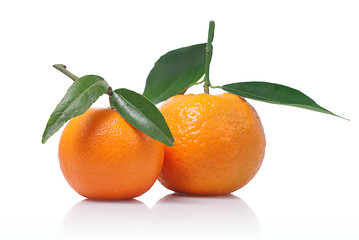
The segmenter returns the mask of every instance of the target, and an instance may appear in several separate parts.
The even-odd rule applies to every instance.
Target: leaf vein
[[[52,125],[54,125],[62,118],[64,114],[77,100],[78,99],[91,89],[95,86],[106,81],[103,80],[101,80],[95,83],[90,86],[84,91],[73,100],[61,113],[59,117],[57,119]]]
[[[135,106],[130,102],[120,95],[121,94],[116,93],[118,96],[128,104],[137,110],[140,115],[144,117],[146,119],[150,121],[151,125],[156,127],[156,129],[160,130],[161,134],[165,136],[167,140],[170,140],[162,131],[160,127],[153,122],[153,121],[140,111],[139,111],[137,107]]]

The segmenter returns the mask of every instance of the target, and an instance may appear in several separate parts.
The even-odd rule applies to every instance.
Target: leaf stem
[[[209,23],[208,38],[206,48],[206,63],[205,68],[204,87],[204,92],[207,94],[209,94],[209,86],[211,86],[211,84],[209,78],[209,68],[212,57],[213,52],[213,48],[212,44],[214,36],[215,23],[212,19]]]
[[[69,71],[67,69],[65,65],[63,64],[56,64],[52,66],[70,78],[74,81],[75,81],[80,78],[78,77]],[[109,97],[110,108],[114,108],[112,100],[113,91],[111,87],[109,87],[106,93]]]
[[[63,73],[74,81],[78,79],[80,77],[78,77],[70,72],[70,71],[67,70],[65,65],[61,64],[56,64],[52,66],[58,70]]]

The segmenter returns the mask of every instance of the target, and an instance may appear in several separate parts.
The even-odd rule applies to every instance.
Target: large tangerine
[[[165,155],[163,168],[158,179],[166,188],[182,193],[200,195],[219,195],[231,193],[244,186],[255,176],[261,165],[265,151],[265,136],[260,119],[254,108],[242,98],[233,94],[226,93],[219,95],[199,94],[175,95],[162,104],[159,108],[166,120],[175,139],[174,146],[170,147],[165,146]]]

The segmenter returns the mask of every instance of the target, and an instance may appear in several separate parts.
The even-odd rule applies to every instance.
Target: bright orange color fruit
[[[165,146],[165,153],[164,164],[158,180],[168,189],[181,193],[199,195],[219,195],[231,193],[247,184],[254,176],[260,168],[265,152],[265,137],[261,121],[254,108],[242,98],[233,94],[226,93],[219,95],[199,94],[175,95],[162,104],[159,109],[163,114],[175,140],[173,148]]]
[[[81,195],[91,199],[111,200],[114,199],[128,199],[136,197],[144,193],[149,190],[156,180],[162,168],[164,153],[164,149],[163,144],[151,138],[131,125],[120,116],[117,111],[113,109],[92,108],[83,114],[70,120],[63,132],[60,141],[58,155],[61,169],[67,181],[73,189]]]

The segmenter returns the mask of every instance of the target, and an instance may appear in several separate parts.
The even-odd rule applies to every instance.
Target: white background
[[[343,0],[259,1],[86,1],[14,1],[0,1],[1,150],[0,155],[0,239],[119,239],[247,239],[359,239],[359,219],[358,98],[359,62],[359,2]],[[267,140],[266,154],[262,167],[255,178],[246,186],[229,196],[213,198],[197,198],[176,196],[157,183],[145,194],[133,201],[104,203],[85,200],[71,189],[63,178],[57,159],[57,149],[60,133],[56,133],[45,145],[41,145],[41,136],[49,116],[70,85],[72,81],[51,67],[54,63],[63,63],[77,75],[96,74],[102,76],[115,88],[125,87],[142,93],[147,75],[158,58],[169,50],[207,41],[208,22],[211,18],[216,21],[211,77],[212,85],[219,85],[240,81],[266,81],[279,83],[301,90],[326,108],[352,121],[346,121],[336,117],[301,109],[268,104],[249,100],[261,117]],[[107,98],[103,97],[94,105],[107,107]],[[196,87],[191,92],[202,92],[202,87]]]

